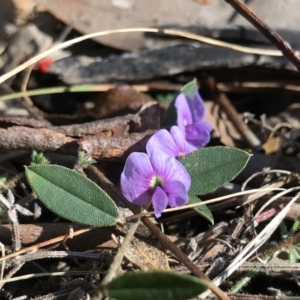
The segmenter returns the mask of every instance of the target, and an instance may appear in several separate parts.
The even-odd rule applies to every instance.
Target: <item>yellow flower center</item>
[[[151,188],[153,188],[153,189],[158,186],[162,186],[164,183],[163,179],[160,176],[156,175],[155,176],[151,178],[150,183]]]

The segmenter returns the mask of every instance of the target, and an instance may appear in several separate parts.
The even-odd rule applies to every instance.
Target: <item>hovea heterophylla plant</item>
[[[220,147],[202,148],[209,142],[212,126],[204,120],[206,112],[203,100],[200,95],[195,80],[185,86],[170,106],[163,123],[171,126],[170,131],[163,129],[156,132],[149,140],[146,146],[146,153],[132,153],[128,158],[121,176],[121,189],[127,200],[137,205],[147,205],[152,201],[156,218],[160,217],[163,210],[168,205],[174,207],[186,205],[188,196],[194,196],[212,191],[233,179],[245,166],[249,158],[247,153],[238,149],[226,147]],[[213,219],[207,215],[207,219]]]
[[[184,206],[188,203],[189,197],[203,194],[215,189],[234,178],[245,166],[249,158],[247,153],[238,149],[226,147],[215,147],[203,148],[209,141],[212,126],[204,120],[206,113],[204,103],[200,95],[195,80],[186,85],[174,100],[169,109],[175,117],[171,118],[170,129],[162,129],[156,132],[148,141],[145,153],[131,153],[127,159],[120,181],[122,191],[127,200],[136,205],[147,205],[152,203],[156,217],[160,217],[162,212],[168,205],[172,207]],[[63,167],[46,164],[35,164],[26,168],[26,176],[33,190],[49,209],[61,216],[72,221],[97,226],[108,226],[117,222],[118,210],[113,201],[103,190],[81,174]],[[212,219],[210,214],[207,219]],[[166,116],[171,115],[167,111]],[[194,196],[193,202],[197,201]]]
[[[172,207],[184,206],[188,203],[196,203],[201,201],[197,196],[212,191],[233,179],[245,166],[250,157],[247,153],[239,149],[227,147],[210,147],[202,148],[209,142],[212,126],[204,120],[205,114],[204,102],[200,96],[194,80],[186,85],[170,106],[170,110],[174,116],[168,127],[157,131],[148,141],[145,152],[135,152],[130,154],[127,159],[120,180],[122,191],[127,200],[136,205],[153,205],[155,216],[160,217],[163,211],[168,205]],[[98,186],[83,175],[75,171],[59,166],[45,164],[46,160],[36,154],[35,164],[26,168],[26,176],[31,187],[41,201],[51,210],[57,214],[71,221],[96,226],[111,226],[117,222],[119,214],[118,209],[113,200]],[[161,272],[151,273],[129,273],[114,280],[106,286],[107,293],[114,299],[134,299],[142,297],[149,299],[168,299],[186,299],[196,295],[208,288],[208,284],[190,276]],[[198,213],[213,223],[213,217],[207,207],[201,205],[201,209],[195,209]],[[93,162],[81,154],[81,165],[88,165]],[[176,281],[177,285],[172,284]]]

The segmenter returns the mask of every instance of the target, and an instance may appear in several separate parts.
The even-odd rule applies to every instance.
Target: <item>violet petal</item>
[[[149,158],[147,154],[135,152],[130,154],[126,161],[124,169],[121,175],[121,180],[120,182],[121,186],[121,190],[126,199],[131,202],[137,205],[144,205],[148,204],[151,200],[152,192],[150,188],[150,183],[151,179],[155,174]]]
[[[158,131],[148,140],[146,147],[147,152],[148,154],[154,151],[160,150],[171,156],[175,157],[178,156],[179,151],[177,146],[174,141],[173,138],[169,132],[165,129],[162,129]]]
[[[184,156],[196,150],[197,150],[197,148],[186,141],[184,134],[178,126],[172,126],[170,130],[170,133],[176,145],[177,153],[176,157],[180,156]]]
[[[160,151],[156,151],[149,154],[150,161],[156,174],[162,178],[163,182],[162,186],[168,182],[173,181],[178,181],[182,183],[185,187],[187,192],[189,190],[191,183],[191,179],[189,174],[185,168],[176,158],[168,156],[168,155]]]
[[[167,183],[163,187],[168,197],[168,204],[173,207],[182,206],[188,203],[188,198],[187,191],[185,187],[181,182],[176,181],[172,181]]]
[[[191,108],[189,105],[187,97],[182,93],[181,93],[176,97],[175,102],[175,104],[174,105],[177,110],[177,124],[181,130],[184,130],[184,128],[186,125],[191,124],[193,123],[192,112]]]
[[[210,123],[203,121],[192,124],[188,125],[187,125],[185,129],[185,136],[187,141],[194,146],[198,148],[202,148],[203,147],[209,142],[210,138],[210,133],[212,129],[212,125]]]
[[[156,218],[159,218],[161,215],[162,211],[166,208],[168,204],[168,200],[167,196],[165,192],[162,188],[158,186],[155,190],[152,197],[153,205]]]
[[[200,95],[198,90],[196,90],[195,93],[194,97],[192,101],[193,111],[194,109],[194,120],[192,121],[197,122],[202,121],[206,114],[206,111],[204,103],[202,98]]]

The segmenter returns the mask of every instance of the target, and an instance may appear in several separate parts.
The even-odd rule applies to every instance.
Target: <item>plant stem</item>
[[[249,8],[246,4],[239,0],[224,0],[229,4],[241,15],[247,20],[263,34],[276,48],[280,50],[287,59],[300,71],[300,59],[299,57],[287,42],[283,40],[279,34],[278,34],[272,29],[256,15],[254,11]]]
[[[107,273],[102,282],[103,286],[110,282],[116,275],[116,274],[129,247],[131,241],[139,224],[139,218],[137,221],[132,224],[125,237],[123,242],[114,258],[114,259]]]

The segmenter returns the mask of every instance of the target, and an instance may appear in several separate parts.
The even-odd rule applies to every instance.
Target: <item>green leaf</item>
[[[205,281],[195,277],[188,275],[159,271],[145,273],[141,272],[129,272],[122,276],[111,281],[106,287],[109,297],[119,300],[154,300],[182,300],[191,298],[207,290],[209,283],[205,282]]]
[[[197,82],[195,78],[194,80],[193,80],[189,82],[181,88],[181,92],[191,99],[193,100],[194,96],[195,96],[196,90],[198,90]]]
[[[93,164],[97,162],[89,155],[90,154],[83,152],[85,151],[81,151],[80,153],[79,151],[78,158],[78,164],[82,169],[87,168]]]
[[[292,264],[296,263],[300,258],[299,252],[298,251],[295,247],[294,245],[290,245],[289,250],[289,262]]]
[[[197,213],[206,219],[213,225],[214,223],[214,219],[212,214],[208,207],[205,205],[201,205],[201,206],[193,208]],[[189,196],[189,199],[188,204],[202,203],[201,202],[203,201],[196,196]]]
[[[234,179],[245,167],[250,157],[248,153],[239,149],[235,148],[220,146],[212,147],[203,148],[191,153],[180,159],[181,163],[185,166],[191,177],[192,181],[191,187],[189,191],[189,195],[198,195],[207,193],[213,191]]]
[[[110,226],[116,223],[118,216],[118,209],[113,201],[102,189],[89,179],[77,172],[61,166],[55,165],[31,165],[25,169],[28,182],[33,190],[41,201],[52,211],[58,215],[71,221],[94,226]]]
[[[49,164],[50,162],[44,155],[41,151],[41,153],[39,153],[34,150],[33,151],[31,156],[32,164]]]
[[[156,98],[159,103],[165,105],[170,105],[174,99],[177,93],[171,92],[173,93],[162,93],[157,95]]]

